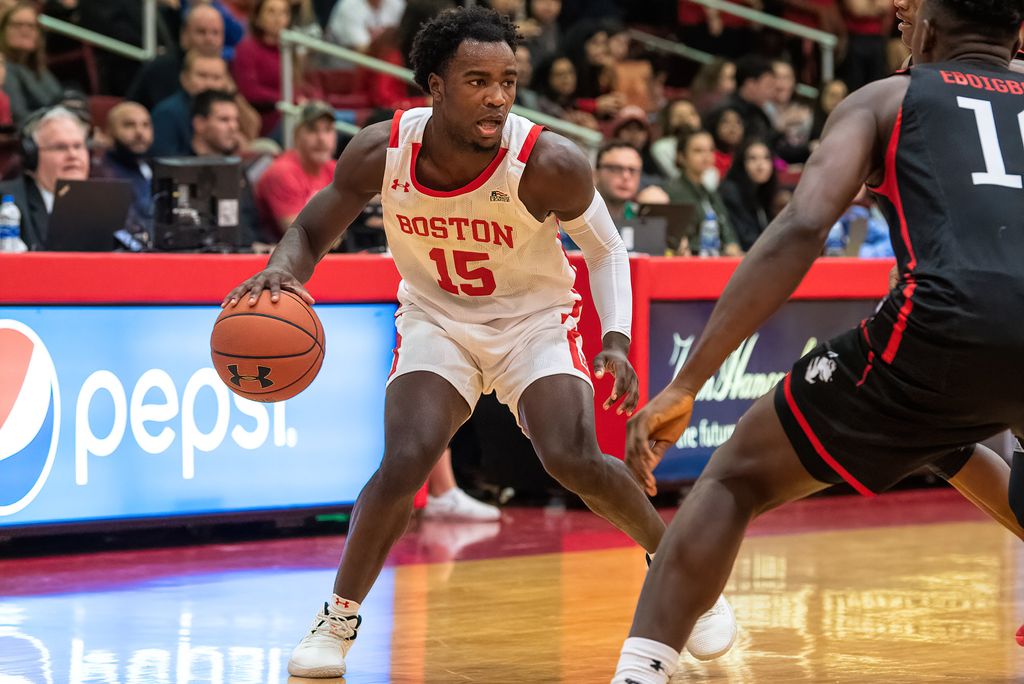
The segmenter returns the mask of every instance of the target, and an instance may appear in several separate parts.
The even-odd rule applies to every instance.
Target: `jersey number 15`
[[[978,128],[986,170],[972,173],[973,185],[992,185],[1017,189],[1022,189],[1022,176],[1018,174],[1007,174],[997,132],[996,124],[991,102],[984,100],[959,96],[957,102],[960,108],[973,110]],[[1024,110],[1017,116],[1023,144],[1024,142]]]
[[[485,253],[468,251],[452,250],[452,257],[455,272],[464,282],[458,285],[453,282],[449,272],[446,251],[441,248],[435,248],[429,251],[429,258],[435,263],[439,277],[437,281],[442,289],[454,295],[464,294],[470,296],[485,296],[490,295],[496,290],[496,285],[493,272],[489,269],[481,266],[471,267],[474,262],[489,261],[489,255]]]

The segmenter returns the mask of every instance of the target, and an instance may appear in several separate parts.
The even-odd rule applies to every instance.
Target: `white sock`
[[[358,615],[360,604],[354,601],[347,600],[341,597],[336,594],[332,594],[332,598],[328,603],[329,611],[336,614],[348,616],[353,616]]]
[[[680,654],[668,645],[645,638],[629,637],[624,643],[612,684],[667,684],[677,668]]]

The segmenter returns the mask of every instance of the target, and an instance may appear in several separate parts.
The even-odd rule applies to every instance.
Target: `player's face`
[[[898,28],[901,34],[902,42],[909,48],[913,49],[913,40],[915,24],[920,4],[920,0],[895,0],[894,4],[899,22]]]
[[[504,123],[516,96],[517,71],[515,54],[505,42],[484,43],[466,40],[461,44],[448,66],[444,79],[431,74],[431,92],[436,107],[440,107],[451,134],[457,141],[477,151],[493,150],[500,144]]]

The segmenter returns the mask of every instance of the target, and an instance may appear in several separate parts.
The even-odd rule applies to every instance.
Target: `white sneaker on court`
[[[362,617],[356,615],[348,616],[331,611],[326,601],[323,608],[312,621],[310,628],[291,654],[287,668],[289,675],[310,678],[334,678],[343,676],[346,670],[345,657],[356,637]]]
[[[733,612],[730,605],[723,596],[720,596],[712,608],[700,617],[697,621],[686,644],[686,650],[695,658],[702,661],[713,660],[723,655],[730,650],[735,641],[738,629]]]
[[[428,495],[428,501],[421,514],[427,518],[453,520],[482,521],[495,521],[500,519],[501,513],[497,507],[479,501],[471,497],[457,486],[437,497]]]

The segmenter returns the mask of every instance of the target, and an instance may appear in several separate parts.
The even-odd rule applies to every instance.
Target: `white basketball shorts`
[[[388,384],[401,375],[416,371],[429,371],[441,376],[451,383],[466,401],[472,411],[481,395],[494,391],[499,401],[508,406],[521,426],[518,403],[522,394],[535,380],[554,375],[565,374],[582,378],[592,387],[590,368],[583,353],[582,338],[577,327],[582,304],[576,301],[575,305],[553,308],[521,318],[505,319],[488,324],[470,324],[437,317],[414,305],[402,305],[396,315],[397,339]]]

